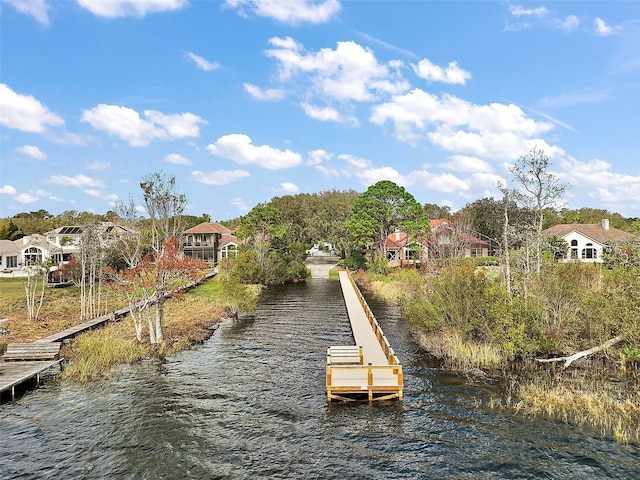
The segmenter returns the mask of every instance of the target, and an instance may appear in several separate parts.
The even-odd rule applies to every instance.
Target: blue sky
[[[361,192],[379,180],[387,179],[405,187],[419,202],[446,205],[454,211],[477,199],[499,195],[495,182],[510,180],[508,167],[534,147],[545,151],[559,180],[573,185],[564,198],[566,208],[602,208],[640,218],[640,2],[483,2],[381,1],[143,0],[0,0],[0,177],[0,218],[43,208],[54,214],[69,210],[107,212],[116,200],[141,199],[140,180],[146,174],[159,171],[176,176],[178,189],[188,195],[188,214],[208,213],[215,221],[234,218],[278,195],[353,189]]]

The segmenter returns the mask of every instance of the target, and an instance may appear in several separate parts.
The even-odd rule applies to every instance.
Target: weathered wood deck
[[[0,395],[4,392],[10,390],[11,394],[11,401],[15,400],[15,388],[19,385],[35,378],[36,385],[40,383],[40,375],[45,371],[61,363],[62,359],[55,360],[35,361],[20,361],[8,362],[0,361]]]
[[[370,401],[396,398],[401,400],[403,392],[403,380],[402,367],[381,328],[349,273],[345,271],[339,271],[340,281],[355,342],[355,346],[332,346],[328,348],[326,374],[327,397],[329,401],[335,400],[352,401],[363,397]]]
[[[62,363],[64,359],[57,357],[62,343],[86,331],[105,324],[110,321],[117,321],[130,314],[130,308],[126,307],[90,320],[49,336],[36,340],[30,344],[9,344],[6,353],[0,357],[0,400],[4,391],[11,390],[11,398],[15,400],[15,387],[34,378],[38,384],[40,379],[40,374],[54,366]],[[194,288],[202,281],[207,280],[215,276],[216,272],[208,272],[202,280],[193,282],[184,287],[184,291]]]

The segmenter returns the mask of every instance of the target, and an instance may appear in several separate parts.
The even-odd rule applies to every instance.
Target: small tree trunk
[[[164,339],[163,338],[163,328],[164,304],[165,300],[162,294],[158,299],[156,304],[155,327],[155,343],[162,343]]]

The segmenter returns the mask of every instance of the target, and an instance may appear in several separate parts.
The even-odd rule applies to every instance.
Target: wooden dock
[[[328,401],[336,400],[349,401],[365,399],[370,402],[374,400],[402,399],[403,391],[403,380],[402,367],[382,330],[350,274],[346,271],[340,271],[339,275],[346,306],[356,345],[344,346],[330,346],[327,351],[326,384]]]
[[[14,343],[7,346],[7,352],[0,357],[0,402],[5,391],[11,391],[11,399],[14,400],[16,387],[33,379],[39,384],[41,373],[57,365],[62,365],[63,359],[57,357],[62,343],[66,342],[83,332],[103,325],[111,321],[118,321],[130,314],[129,306],[110,313],[97,317],[65,330],[29,343],[18,344]],[[209,272],[199,281],[193,282],[184,287],[184,291],[192,289],[202,282],[215,276],[216,272]],[[168,293],[167,298],[172,294]]]

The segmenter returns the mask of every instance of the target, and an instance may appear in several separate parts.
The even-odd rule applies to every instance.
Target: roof
[[[14,242],[10,240],[0,240],[0,254],[3,255],[19,252]]]
[[[132,229],[114,222],[99,222],[97,226],[101,234],[138,234],[136,230]],[[86,226],[68,226],[62,226],[44,234],[50,236],[55,235],[81,235]]]
[[[559,224],[544,230],[542,233],[547,236],[557,236],[563,238],[573,232],[579,233],[601,244],[605,243],[612,240],[629,240],[638,239],[638,237],[630,233],[614,228],[605,229],[601,223],[593,224]]]
[[[222,236],[219,242],[219,247],[222,247],[231,244],[239,245],[239,242],[237,238],[233,235],[229,234],[230,235],[226,235]]]
[[[217,233],[223,235],[230,235],[234,233],[233,231],[222,225],[216,222],[204,222],[185,231],[184,234],[206,234]]]

